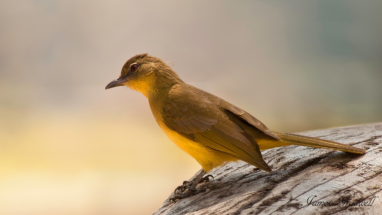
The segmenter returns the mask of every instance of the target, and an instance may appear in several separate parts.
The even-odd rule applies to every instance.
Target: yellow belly
[[[237,161],[238,159],[224,153],[219,152],[215,150],[209,148],[199,143],[193,141],[186,138],[174,131],[170,129],[162,123],[158,123],[167,136],[180,148],[187,153],[197,160],[197,161],[202,167],[206,172],[208,172],[213,169],[224,164],[224,163],[233,161]]]

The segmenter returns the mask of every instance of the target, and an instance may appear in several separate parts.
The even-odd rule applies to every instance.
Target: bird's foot
[[[210,176],[213,180],[215,178],[211,175],[206,175],[197,182],[195,181],[183,181],[183,184],[179,186],[174,190],[174,194],[177,194],[179,190],[181,194],[183,192],[187,189],[194,190],[196,189],[191,186],[195,183],[197,183],[195,187],[197,186],[197,184],[208,182],[210,181]]]
[[[176,202],[176,200],[178,200],[192,196],[206,191],[208,186],[200,185],[196,190],[196,188],[199,184],[209,182],[210,180],[210,176],[213,180],[214,177],[211,175],[207,175],[197,180],[185,181],[182,183],[184,184],[177,187],[172,195],[173,196],[169,198],[169,202]]]
[[[172,197],[170,199],[169,197],[169,202],[176,202],[178,200],[192,196],[196,195],[202,192],[205,192],[206,190],[206,188],[202,188],[196,189],[191,187],[193,186],[188,186],[185,190],[180,193],[174,192]]]
[[[190,186],[192,183],[192,181],[183,181],[183,184],[179,186],[174,190],[174,194],[178,193],[179,190],[181,193],[183,192],[188,188],[190,188]]]
[[[209,177],[214,177],[211,175],[206,175],[204,178],[203,176],[205,173],[204,169],[198,173],[196,177],[189,181],[185,181],[184,180],[183,185],[177,187],[174,192],[170,197],[168,200],[170,201],[168,202],[174,202],[177,200],[192,196],[202,192],[205,192],[207,190],[207,186],[201,185],[200,185],[198,189],[196,189],[199,184],[199,183],[208,182],[210,181]]]

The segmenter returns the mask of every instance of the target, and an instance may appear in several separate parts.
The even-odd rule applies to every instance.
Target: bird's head
[[[120,75],[118,79],[111,82],[107,85],[105,89],[108,89],[119,86],[126,86],[141,93],[147,97],[152,93],[160,91],[165,90],[177,83],[181,83],[182,81],[174,71],[165,63],[161,59],[151,56],[147,54],[141,54],[135,56],[131,58],[125,63],[123,67]]]

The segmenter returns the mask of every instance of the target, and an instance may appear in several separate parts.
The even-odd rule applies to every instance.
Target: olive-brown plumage
[[[118,86],[127,86],[145,95],[148,99],[153,114],[160,127],[173,142],[199,162],[204,170],[198,180],[200,180],[203,174],[227,162],[241,160],[246,162],[266,171],[272,171],[263,158],[260,150],[289,145],[299,145],[322,148],[329,148],[353,153],[364,154],[365,150],[335,142],[314,138],[271,131],[260,121],[245,111],[229,103],[218,97],[183,82],[173,70],[160,59],[144,54],[133,56],[126,62],[118,79],[109,83],[106,89]],[[193,188],[198,184],[194,182]]]

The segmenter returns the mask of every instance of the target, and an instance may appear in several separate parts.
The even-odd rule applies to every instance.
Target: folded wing
[[[194,141],[202,144],[210,149],[225,153],[258,167],[266,171],[271,171],[271,168],[267,165],[263,159],[257,143],[245,130],[229,118],[219,105],[220,99],[209,94],[196,93],[192,91],[173,93],[163,107],[162,113],[164,122],[168,127],[185,137]]]

